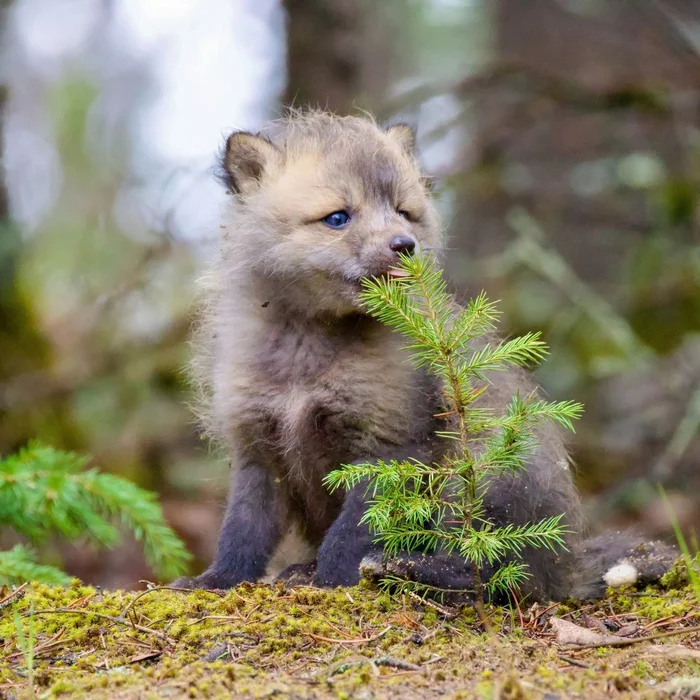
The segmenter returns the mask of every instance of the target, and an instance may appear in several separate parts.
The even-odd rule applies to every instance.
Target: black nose
[[[404,253],[410,255],[414,252],[416,246],[416,242],[408,236],[404,235],[400,235],[390,239],[389,246],[392,251],[399,253]]]

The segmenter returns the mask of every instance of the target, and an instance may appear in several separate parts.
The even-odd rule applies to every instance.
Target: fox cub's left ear
[[[386,130],[386,134],[404,150],[409,155],[413,155],[416,147],[416,134],[413,128],[409,125],[405,123],[396,123],[389,126]]]
[[[281,162],[282,153],[266,138],[246,132],[235,132],[229,136],[226,145],[223,160],[224,178],[228,187],[231,192],[245,194],[257,188],[265,176]]]

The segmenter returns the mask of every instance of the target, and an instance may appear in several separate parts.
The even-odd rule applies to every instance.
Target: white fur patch
[[[603,578],[606,584],[611,587],[619,587],[625,585],[631,585],[637,582],[639,573],[636,567],[628,561],[623,560],[611,568],[604,574]]]
[[[271,583],[279,573],[292,564],[309,562],[313,560],[316,552],[315,548],[308,544],[302,536],[297,526],[291,525],[286,534],[278,545],[269,562],[264,577],[259,581],[262,583]]]
[[[362,560],[359,568],[362,578],[369,579],[379,577],[386,572],[383,560],[382,555],[377,553],[372,553],[365,556]]]
[[[556,466],[565,471],[569,471],[569,460],[566,456],[556,462]]]

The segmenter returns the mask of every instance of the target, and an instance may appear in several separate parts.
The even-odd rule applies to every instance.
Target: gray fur
[[[204,587],[225,587],[260,578],[285,532],[294,524],[317,551],[317,566],[302,567],[318,585],[352,584],[358,581],[360,562],[375,551],[366,527],[357,524],[364,510],[364,491],[329,494],[321,482],[329,471],[356,460],[416,458],[439,461],[446,442],[434,438],[443,404],[437,380],[413,368],[398,336],[363,313],[357,299],[361,278],[385,273],[397,259],[387,244],[396,235],[410,235],[421,248],[439,251],[443,243],[440,225],[412,151],[412,141],[403,125],[383,131],[368,119],[334,117],[323,113],[309,113],[273,125],[258,144],[254,135],[232,135],[223,160],[233,194],[219,254],[203,283],[204,309],[198,336],[195,368],[203,425],[210,436],[225,447],[233,463],[231,495],[215,561],[203,575],[183,583]],[[522,474],[492,481],[485,505],[495,524],[524,523],[563,513],[571,530],[582,531],[581,513],[562,436],[552,424],[539,429],[540,450]],[[582,587],[577,559],[566,551],[525,551],[531,574],[525,592],[536,599],[562,598],[575,591],[582,596],[593,589],[602,575]],[[527,394],[535,389],[524,371],[495,372],[482,403],[502,410],[515,391]],[[423,558],[419,568],[430,579],[447,587],[469,578],[458,561],[444,562],[438,554]],[[346,231],[331,230],[318,220],[339,208],[353,214]],[[578,535],[572,535],[569,549],[578,553]]]

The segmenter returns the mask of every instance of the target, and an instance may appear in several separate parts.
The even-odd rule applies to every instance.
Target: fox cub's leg
[[[325,587],[357,585],[360,577],[360,564],[367,555],[374,554],[381,556],[381,546],[374,544],[368,526],[360,521],[367,508],[367,483],[361,483],[347,494],[339,515],[327,532],[318,551],[316,573],[313,580],[315,585]],[[418,444],[410,445],[397,452],[397,447],[388,447],[374,458],[383,461],[417,459],[424,461],[432,459],[432,446],[427,440],[425,445]],[[364,459],[355,463],[364,463]]]
[[[351,586],[358,583],[360,562],[372,549],[372,542],[368,526],[359,522],[365,511],[365,484],[360,484],[347,494],[341,512],[324,537],[317,555],[317,568],[313,581],[314,585],[322,587]]]
[[[273,477],[270,473],[251,463],[246,463],[233,473],[228,506],[219,537],[216,557],[209,569],[196,578],[181,578],[174,584],[185,587],[210,588],[229,588],[245,581],[253,582],[263,576],[268,562],[281,538],[284,527],[286,511]]]

